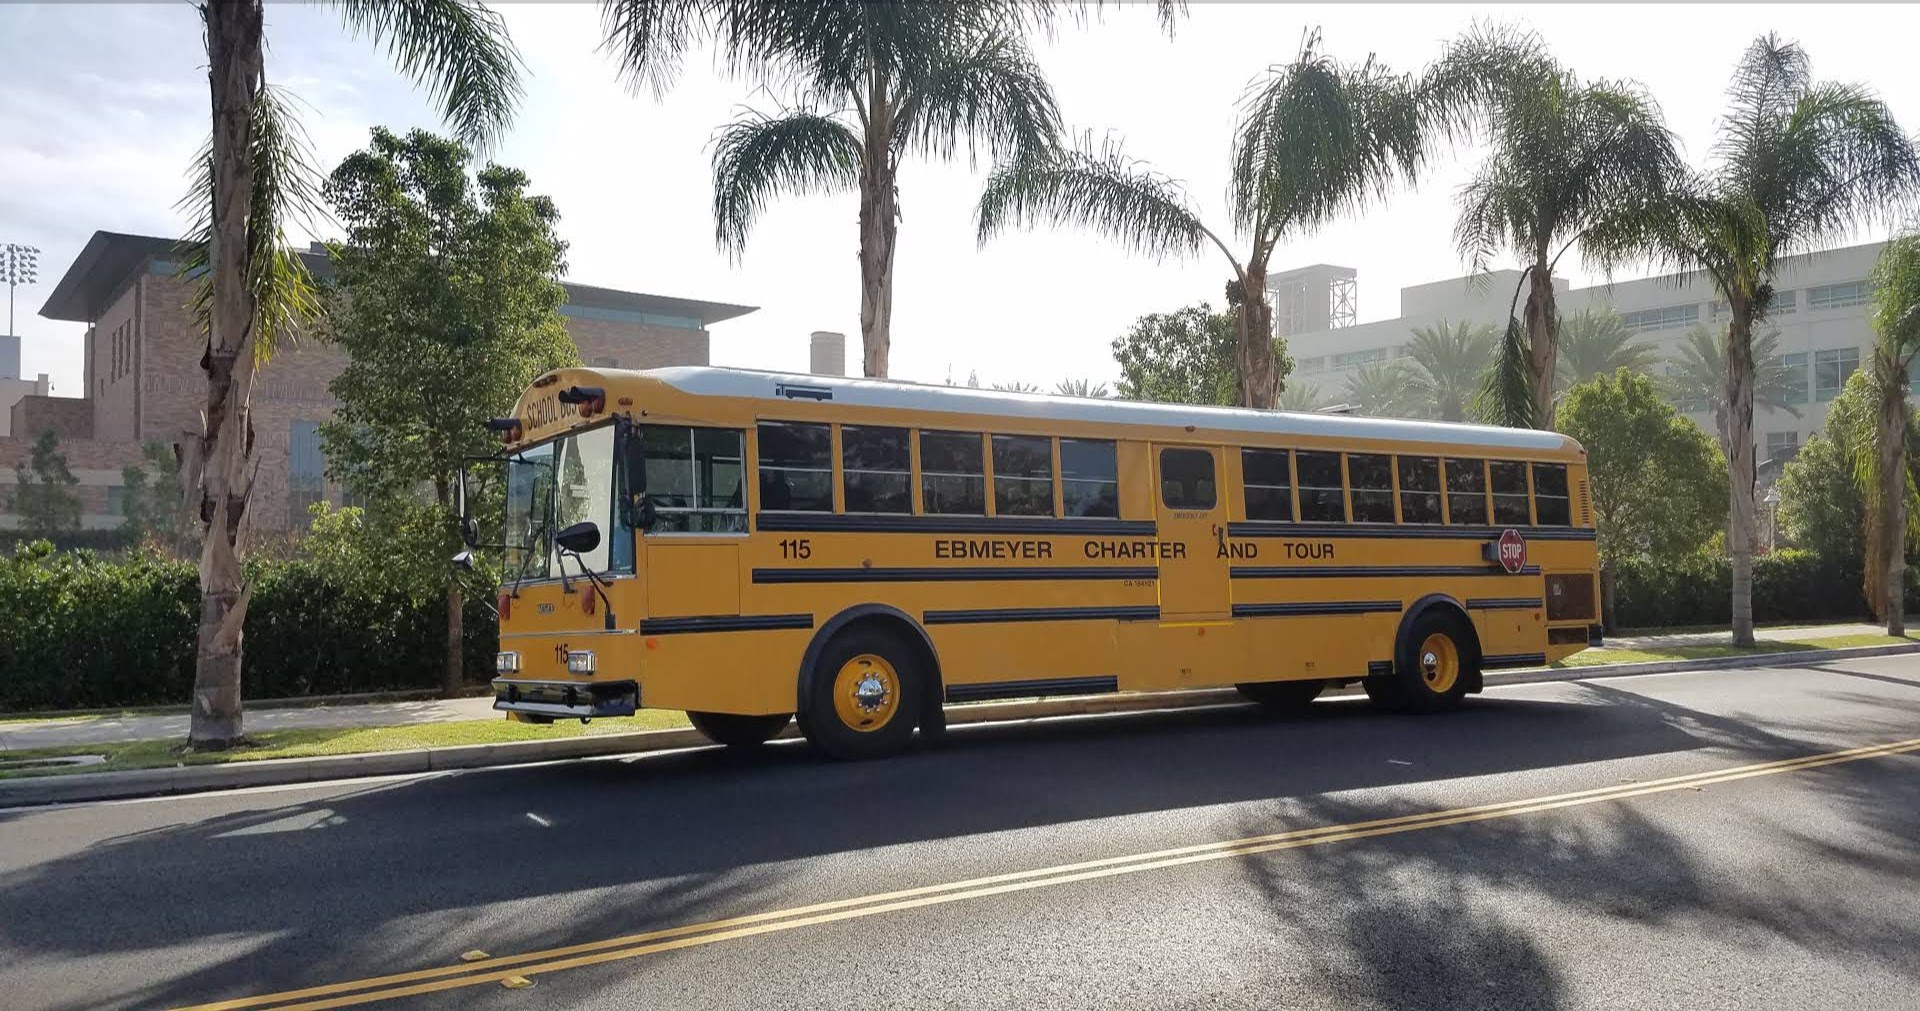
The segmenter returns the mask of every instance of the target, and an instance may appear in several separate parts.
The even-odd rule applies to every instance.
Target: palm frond
[[[459,137],[477,149],[485,150],[509,124],[521,95],[523,66],[509,38],[503,17],[475,0],[335,0],[350,31],[384,45],[396,66],[423,86]]]
[[[1364,364],[1354,369],[1346,378],[1343,395],[1363,415],[1379,417],[1412,417],[1425,415],[1414,391],[1412,369],[1403,361],[1389,360]]]
[[[1189,203],[1184,187],[1125,155],[1118,143],[1108,139],[1097,151],[1084,136],[1080,144],[1051,156],[1024,159],[999,165],[988,178],[976,211],[978,241],[982,244],[1003,229],[1040,222],[1081,227],[1103,233],[1131,249],[1156,256],[1193,254],[1217,239],[1201,222]]]
[[[1871,320],[1879,343],[1889,348],[1901,361],[1903,370],[1920,350],[1920,230],[1896,236],[1883,248],[1871,275],[1873,290]]]
[[[716,16],[725,4],[698,0],[608,0],[602,5],[602,52],[613,52],[619,77],[635,90],[649,89],[656,98],[663,96],[677,76],[686,52],[701,42],[709,19]]]
[[[1472,403],[1473,415],[1482,423],[1517,428],[1532,428],[1536,423],[1536,412],[1532,389],[1528,344],[1524,327],[1518,319],[1510,318],[1492,366],[1486,373]]]
[[[1474,325],[1464,320],[1451,324],[1442,320],[1433,325],[1415,328],[1405,350],[1411,365],[1410,382],[1414,395],[1431,405],[1435,417],[1447,421],[1465,421],[1478,385],[1493,358],[1496,334],[1490,325]]]
[[[1325,406],[1324,396],[1315,384],[1302,381],[1294,381],[1286,384],[1280,393],[1275,404],[1276,409],[1286,411],[1311,412]]]
[[[1056,383],[1055,392],[1061,395],[1097,399],[1106,399],[1112,395],[1106,383],[1097,383],[1087,378],[1067,378]]]
[[[1558,334],[1557,377],[1560,391],[1624,369],[1650,375],[1657,360],[1657,350],[1651,345],[1636,340],[1637,335],[1609,308],[1589,308],[1562,319]]]
[[[944,159],[953,157],[962,138],[966,141],[971,165],[981,145],[995,161],[1020,159],[1054,152],[1062,125],[1054,96],[1045,76],[1020,36],[997,31],[970,39],[957,51],[937,51],[928,59],[910,62],[900,68],[905,99],[899,108],[893,145],[917,150]]]
[[[256,304],[254,361],[256,368],[270,360],[281,339],[295,335],[321,313],[314,282],[288,236],[293,227],[312,235],[327,217],[320,194],[320,174],[315,164],[311,141],[291,107],[291,96],[272,86],[262,88],[255,96],[250,156],[253,176],[246,245],[249,268],[247,282]],[[212,275],[208,269],[212,235],[214,175],[210,138],[197,154],[189,192],[177,205],[193,215],[188,237],[180,242],[180,275],[197,282],[189,307],[202,334],[210,331]]]
[[[860,139],[842,123],[814,112],[796,111],[774,118],[751,110],[718,132],[713,158],[715,235],[717,244],[737,260],[743,253],[751,227],[771,196],[779,192],[802,194],[840,191],[858,185],[861,153]]]

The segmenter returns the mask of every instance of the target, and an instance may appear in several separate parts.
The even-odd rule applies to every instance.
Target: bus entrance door
[[[1157,522],[1160,612],[1162,622],[1228,622],[1231,616],[1226,505],[1219,450],[1206,447],[1159,445],[1154,446],[1155,502]]]

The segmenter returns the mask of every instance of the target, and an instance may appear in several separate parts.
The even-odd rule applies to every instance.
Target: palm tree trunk
[[[1753,534],[1755,523],[1755,467],[1752,424],[1754,372],[1751,344],[1751,302],[1735,297],[1727,336],[1726,363],[1727,442],[1730,483],[1730,506],[1727,545],[1732,571],[1731,604],[1731,629],[1734,646],[1753,646],[1752,585]]]
[[[1899,374],[1897,362],[1881,355],[1875,365],[1882,373],[1878,435],[1881,548],[1884,552],[1883,574],[1884,616],[1888,635],[1904,637],[1904,587],[1906,527],[1905,395],[1906,389],[1905,376]]]
[[[1236,310],[1236,353],[1238,400],[1241,406],[1259,409],[1272,409],[1276,404],[1281,384],[1273,344],[1271,308],[1265,296],[1264,283],[1264,267],[1247,271],[1243,285],[1244,296]]]
[[[1529,289],[1524,311],[1530,351],[1529,368],[1535,407],[1535,428],[1553,429],[1554,385],[1557,357],[1557,319],[1552,277],[1545,250],[1540,250],[1534,268],[1528,275]]]
[[[1617,632],[1615,613],[1617,574],[1617,568],[1612,562],[1603,560],[1600,565],[1599,576],[1601,591],[1601,619],[1605,633],[1611,635]]]
[[[886,378],[889,372],[893,269],[898,223],[898,199],[896,169],[891,149],[892,111],[887,102],[883,78],[876,74],[870,94],[869,119],[860,177],[860,218],[861,323],[865,376]]]
[[[205,11],[212,113],[213,205],[209,263],[213,296],[206,356],[207,394],[202,434],[195,449],[201,485],[201,519],[208,525],[200,561],[201,604],[189,744],[196,749],[228,748],[242,737],[241,670],[242,633],[247,605],[241,538],[252,475],[246,471],[252,443],[248,405],[253,369],[255,302],[249,285],[248,216],[253,180],[251,153],[254,101],[263,81],[263,11],[260,0],[208,0]]]
[[[458,580],[454,579],[448,582],[446,604],[447,609],[446,628],[448,640],[442,690],[443,697],[454,698],[460,695],[464,687],[463,592]]]

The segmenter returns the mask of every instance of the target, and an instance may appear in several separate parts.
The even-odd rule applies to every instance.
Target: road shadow
[[[1325,702],[1299,718],[1272,718],[1246,707],[955,729],[946,743],[882,763],[830,764],[797,743],[742,756],[713,749],[402,781],[359,788],[180,799],[162,804],[18,812],[7,833],[32,843],[0,863],[0,963],[49,965],[120,954],[147,967],[146,982],[134,989],[98,980],[100,990],[45,1003],[62,1009],[168,1006],[451,963],[470,939],[485,937],[493,954],[527,951],[845,895],[843,887],[793,871],[795,861],[1020,829],[1220,805],[1255,804],[1246,834],[1409,813],[1408,801],[1361,808],[1325,795],[1712,748],[1772,757],[1811,750],[1800,740],[1592,683],[1529,689],[1548,698],[1485,697],[1444,718],[1395,717],[1355,702]],[[1531,958],[1525,932],[1481,921],[1448,924],[1445,895],[1420,899],[1440,932],[1524,966]],[[1378,892],[1360,895],[1381,919],[1346,928],[1370,936],[1410,912]],[[1651,825],[1601,858],[1620,860],[1638,844],[1659,855]],[[1367,854],[1309,858],[1362,862],[1333,876],[1360,882]],[[1547,1008],[1556,998],[1550,973],[1527,981]],[[954,870],[919,868],[902,885],[949,879]],[[1448,988],[1480,984],[1474,975],[1443,981]],[[1288,898],[1285,882],[1268,882],[1277,903]]]

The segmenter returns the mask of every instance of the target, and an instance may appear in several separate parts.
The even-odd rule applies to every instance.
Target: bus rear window
[[[1001,515],[1028,516],[1053,516],[1052,439],[1045,437],[996,435],[992,437],[996,514]]]
[[[1347,458],[1348,477],[1351,485],[1353,521],[1357,523],[1393,523],[1395,519],[1392,488],[1391,457],[1382,455],[1349,454]]]
[[[1503,526],[1528,525],[1531,520],[1528,498],[1526,463],[1507,461],[1494,461],[1489,464],[1491,486],[1493,494],[1494,524]]]
[[[758,427],[760,508],[768,510],[828,512],[833,511],[831,428],[826,424],[763,422]]]
[[[1248,520],[1289,521],[1293,519],[1291,465],[1288,451],[1245,449],[1241,453],[1246,516]]]
[[[1406,523],[1437,524],[1441,522],[1439,465],[1437,459],[1422,457],[1397,457],[1402,521]]]
[[[985,474],[982,434],[922,431],[920,437],[923,508],[926,514],[965,515],[985,515]]]
[[[1345,522],[1346,512],[1340,454],[1302,451],[1296,453],[1295,460],[1299,485],[1300,519],[1304,522]]]
[[[1532,464],[1535,508],[1539,525],[1571,526],[1571,512],[1566,469],[1564,465]]]
[[[843,425],[841,430],[844,509],[850,513],[911,513],[911,466],[908,430],[900,428]]]

